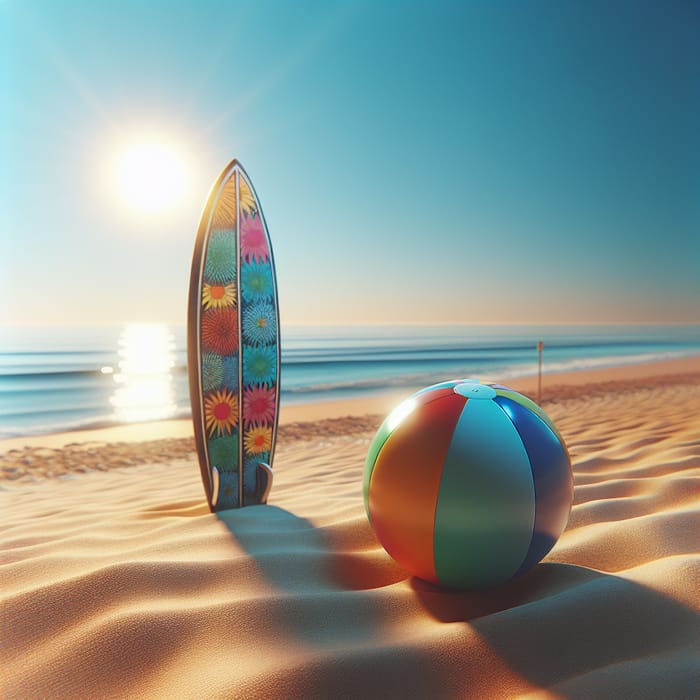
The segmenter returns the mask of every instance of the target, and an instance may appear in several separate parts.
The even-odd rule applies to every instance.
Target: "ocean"
[[[460,326],[426,327],[373,326],[369,327],[291,327],[282,329],[282,404],[350,398],[385,392],[407,392],[452,377],[511,378],[537,373],[537,342],[544,342],[543,374],[700,355],[700,326]],[[114,424],[189,416],[185,327],[160,324],[135,324],[124,326],[68,327],[6,327],[0,330],[0,438]]]

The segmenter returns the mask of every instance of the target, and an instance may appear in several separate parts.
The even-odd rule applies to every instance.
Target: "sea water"
[[[700,355],[700,326],[437,326],[349,327],[291,327],[282,329],[282,404],[350,398],[386,392],[408,393],[432,383],[454,377],[511,378],[537,373],[537,342],[544,341],[543,374]],[[0,330],[0,437],[59,431],[84,427],[189,416],[185,327],[162,324],[135,324],[124,326],[74,327],[7,327]]]

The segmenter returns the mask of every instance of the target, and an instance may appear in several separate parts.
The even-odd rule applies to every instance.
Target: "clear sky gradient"
[[[378,2],[48,2],[0,0],[0,147],[1,323],[116,323],[142,321],[184,323],[191,254],[200,212],[211,184],[231,157],[239,157],[257,188],[275,249],[283,324],[445,323],[700,322],[700,5],[696,2]],[[188,168],[187,189],[176,207],[160,215],[146,215],[124,205],[113,191],[114,158],[150,133],[173,142]]]

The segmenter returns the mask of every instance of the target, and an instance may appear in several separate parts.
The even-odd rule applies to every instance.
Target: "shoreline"
[[[686,380],[700,380],[700,355],[692,357],[549,374],[542,374],[542,404],[580,395],[582,386],[588,386],[595,392],[619,389],[622,384],[643,384],[645,379],[653,379],[656,384],[662,377],[679,384]],[[176,418],[157,421],[101,426],[65,431],[18,436],[0,439],[0,455],[11,450],[26,447],[43,447],[55,449],[76,443],[95,442],[144,442],[159,439],[190,438],[193,434],[191,418]],[[280,426],[350,417],[385,416],[399,403],[420,387],[413,389],[394,391],[363,397],[284,405],[280,407]],[[484,381],[502,383],[536,400],[538,377],[533,375],[519,378],[484,377]]]
[[[667,378],[675,383],[681,383],[695,374],[700,381],[700,355],[692,357],[616,366],[542,375],[542,404],[568,397],[577,397],[581,392],[581,387],[588,386],[596,392],[615,389],[617,385],[630,383],[643,384],[646,378],[658,383],[660,378]],[[11,437],[0,440],[0,455],[8,451],[24,447],[43,447],[55,449],[76,443],[95,442],[143,442],[161,439],[179,439],[194,436],[190,417],[138,423],[130,423],[41,434]],[[350,417],[385,416],[399,403],[415,391],[410,389],[363,397],[284,405],[280,407],[280,428],[287,425]],[[488,377],[483,380],[504,384],[536,400],[538,378],[534,375],[511,379]]]
[[[122,425],[108,428],[12,438],[0,441],[0,483],[18,483],[133,466],[196,459],[191,419],[165,421]],[[542,405],[547,411],[558,414],[595,400],[629,394],[631,401],[646,401],[650,393],[674,387],[697,387],[700,393],[700,356],[693,358],[574,372],[560,375],[543,377]],[[278,434],[278,448],[300,442],[358,439],[369,440],[384,418],[409,393],[403,392],[359,399],[286,406],[282,406]],[[507,382],[512,388],[536,399],[537,377]]]

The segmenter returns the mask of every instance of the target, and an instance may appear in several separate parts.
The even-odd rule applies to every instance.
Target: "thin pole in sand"
[[[542,363],[542,353],[544,345],[542,341],[539,341],[537,346],[538,354],[538,399],[537,403],[540,404],[541,402],[541,385]]]

